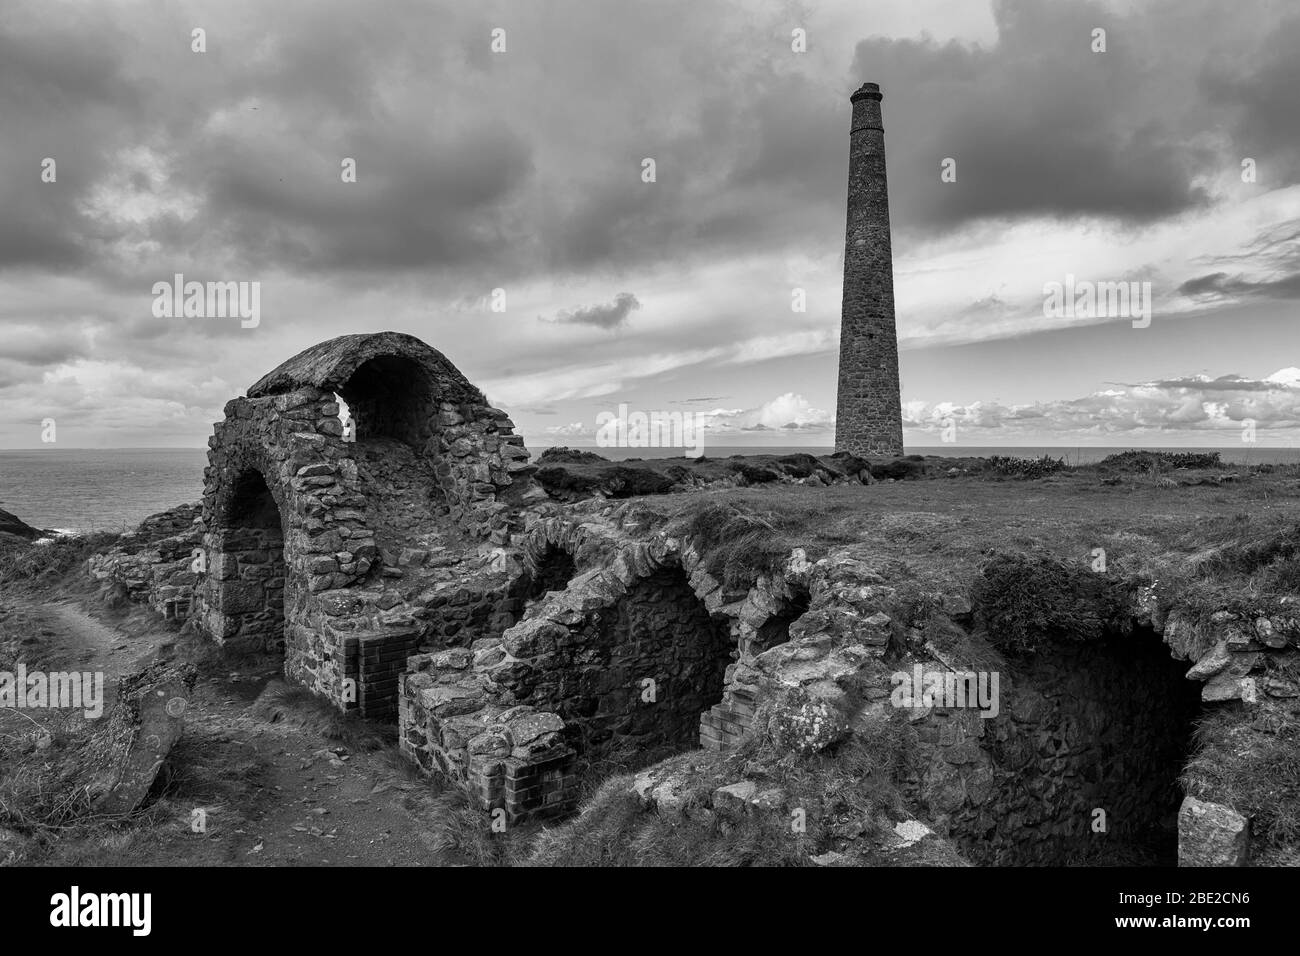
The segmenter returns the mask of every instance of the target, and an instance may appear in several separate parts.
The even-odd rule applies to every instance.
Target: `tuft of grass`
[[[1220,453],[1191,453],[1130,449],[1107,457],[1095,464],[1098,469],[1133,472],[1157,472],[1161,469],[1186,468],[1214,468],[1221,467]]]
[[[1031,653],[1043,641],[1087,641],[1099,639],[1120,610],[1123,595],[1122,586],[1110,576],[1093,572],[1085,565],[1069,564],[1050,556],[1010,553],[1000,553],[986,560],[972,586],[972,601],[977,625],[995,646],[1010,654]]]
[[[503,867],[523,865],[526,859],[537,827],[530,826],[494,831],[492,817],[472,803],[467,792],[456,786],[450,786],[440,792],[431,794],[426,791],[412,795],[408,809],[429,821],[435,853],[446,862],[456,865],[483,867]]]
[[[270,723],[284,723],[331,740],[339,741],[352,750],[373,751],[382,748],[392,735],[390,730],[381,725],[341,711],[306,688],[275,679],[269,682],[249,709],[251,714]]]
[[[808,866],[810,857],[832,847],[852,845],[869,848],[885,822],[907,816],[895,780],[910,768],[916,736],[906,719],[895,716],[871,721],[845,742],[811,757],[779,752],[755,738],[731,754],[719,755],[693,751],[661,763],[655,773],[673,778],[682,801],[682,813],[673,815],[646,808],[631,790],[635,775],[627,774],[606,779],[575,819],[535,835],[529,866]],[[785,806],[724,817],[709,808],[714,790],[746,778],[754,780],[761,790],[781,790]],[[797,807],[805,812],[806,830],[795,831],[788,810]]]
[[[716,766],[698,771],[690,778],[685,803],[689,815],[674,818],[644,808],[632,790],[633,775],[616,776],[606,781],[584,807],[577,818],[561,826],[538,833],[527,866],[806,866],[813,845],[806,834],[793,833],[782,811],[746,814],[732,825],[701,812],[714,789],[734,781],[735,774],[727,775]],[[668,762],[675,770],[691,755]]]
[[[800,530],[805,526],[800,510],[759,511],[707,499],[689,504],[673,525],[673,531],[690,538],[703,556],[705,569],[730,588],[747,590],[755,584],[759,575],[776,570],[787,560],[792,549],[806,539]]]
[[[978,671],[1001,672],[1006,670],[1006,659],[983,635],[971,633],[943,614],[933,613],[926,617],[922,629],[923,640],[932,646],[946,662],[954,666],[959,666]]]
[[[1064,458],[1056,459],[1045,454],[1038,458],[1033,459],[1005,456],[990,456],[986,463],[986,471],[1001,476],[1022,479],[1035,479],[1058,473],[1067,467]]]
[[[95,815],[83,806],[74,814],[35,816],[32,804],[14,828],[30,835],[23,848],[23,863],[68,866],[117,866],[150,863],[160,846],[179,833],[187,833],[192,810],[203,807],[210,814],[210,827],[239,827],[254,816],[265,781],[266,763],[250,746],[225,737],[191,729],[173,747],[144,806],[128,817]],[[67,764],[75,750],[57,755],[55,759]]]
[[[1200,719],[1194,732],[1195,754],[1185,769],[1180,782],[1188,795],[1226,805],[1252,819],[1252,843],[1293,853],[1300,840],[1300,722],[1288,715],[1273,733],[1254,733],[1248,719],[1240,711],[1214,710]]]
[[[15,711],[4,715],[4,723],[0,728],[0,825],[28,833],[45,829],[58,829],[90,813],[90,797],[85,785],[77,785],[90,735],[86,719],[79,714],[54,711],[43,714],[39,721]]]
[[[1230,575],[1250,575],[1281,565],[1287,566],[1279,570],[1283,578],[1288,578],[1295,574],[1294,566],[1300,555],[1300,523],[1262,533],[1251,531],[1248,515],[1244,520],[1236,523],[1228,538],[1197,562],[1197,572],[1204,577],[1220,577]]]
[[[36,582],[41,583],[53,581],[86,562],[92,554],[107,548],[117,540],[118,535],[104,531],[84,535],[59,537],[45,543],[0,549],[0,583]]]

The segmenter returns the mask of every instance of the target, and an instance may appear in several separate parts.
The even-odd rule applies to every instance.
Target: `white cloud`
[[[936,435],[950,422],[957,427],[957,444],[1012,443],[1017,439],[1050,437],[1056,439],[1152,436],[1181,437],[1201,436],[1205,439],[1238,440],[1247,421],[1254,421],[1259,442],[1294,441],[1300,431],[1300,370],[1288,367],[1257,381],[1233,376],[1212,379],[1202,374],[1178,380],[1139,383],[1100,390],[1082,398],[1013,405],[977,402],[964,405],[915,401],[904,403],[904,426]]]
[[[801,395],[789,391],[753,409],[717,409],[704,413],[708,434],[735,434],[749,431],[780,430],[807,432],[828,432],[833,430],[834,420],[833,414],[815,407]]]

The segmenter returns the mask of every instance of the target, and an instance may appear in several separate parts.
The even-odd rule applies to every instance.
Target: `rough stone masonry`
[[[866,83],[852,95],[852,113],[836,430],[836,450],[863,456],[899,456],[903,454],[900,389],[892,278],[892,257],[881,108],[882,95],[877,83]]]
[[[428,627],[424,618],[433,604],[442,634],[450,630],[440,588],[460,589],[493,569],[493,551],[508,539],[524,499],[546,495],[533,485],[527,451],[505,412],[488,406],[483,395],[440,353],[410,335],[388,332],[337,337],[309,348],[272,371],[230,403],[212,435],[195,561],[192,617],[213,639],[249,650],[285,654],[285,677],[348,710],[357,709],[366,717],[389,719],[397,714],[397,681]],[[345,439],[338,398],[349,406],[355,428],[354,441]],[[455,605],[468,615],[467,599]]]

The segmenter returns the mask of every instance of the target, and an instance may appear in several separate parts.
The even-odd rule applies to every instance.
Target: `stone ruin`
[[[517,526],[519,506],[543,493],[533,485],[527,452],[509,420],[440,353],[410,335],[383,333],[338,337],[305,350],[251,385],[246,396],[230,401],[211,438],[202,509],[202,571],[194,592],[194,614],[203,630],[221,643],[285,655],[285,676],[342,707],[372,718],[392,718],[397,712],[397,678],[426,635],[426,613],[448,583],[498,577],[499,550]],[[351,413],[352,433],[345,436],[339,398]]]
[[[331,339],[292,358],[230,403],[211,440],[202,509],[167,512],[112,553],[92,560],[92,570],[162,611],[187,616],[219,643],[283,656],[285,676],[348,711],[397,723],[401,751],[427,772],[455,781],[486,811],[503,810],[511,822],[555,818],[575,810],[583,767],[654,764],[637,777],[636,797],[661,813],[789,812],[781,795],[745,779],[717,791],[712,807],[682,807],[668,757],[692,750],[727,752],[758,733],[785,751],[816,753],[891,717],[892,675],[916,666],[955,672],[971,666],[934,646],[905,610],[916,585],[871,562],[869,544],[844,546],[813,562],[799,550],[748,589],[734,589],[713,575],[697,544],[653,529],[635,501],[554,501],[537,486],[527,450],[509,422],[440,353],[408,335],[383,333]],[[1285,603],[1259,619],[1174,605],[1153,586],[1135,591],[1135,603],[1100,643],[1085,649],[1058,645],[1006,674],[999,717],[986,720],[970,709],[929,707],[907,713],[919,760],[899,784],[918,820],[899,823],[903,847],[919,834],[950,843],[966,860],[987,865],[1058,863],[1087,833],[1095,806],[1108,806],[1116,840],[1177,827],[1177,857],[1183,863],[1244,863],[1249,857],[1248,822],[1230,809],[1188,796],[1179,807],[1176,777],[1188,753],[1191,722],[1207,705],[1246,708],[1252,734],[1265,734],[1300,703],[1300,610]],[[970,630],[973,616],[964,585],[926,597],[945,627]],[[339,398],[351,412],[356,435],[345,435]]]

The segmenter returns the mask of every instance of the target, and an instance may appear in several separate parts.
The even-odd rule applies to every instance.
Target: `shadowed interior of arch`
[[[234,482],[225,513],[226,523],[221,532],[221,544],[216,566],[212,570],[218,577],[216,605],[222,616],[227,642],[247,651],[283,654],[285,644],[285,587],[284,534],[280,510],[262,475],[254,469],[247,469]]]
[[[345,401],[352,419],[354,440],[359,443],[385,438],[398,440],[420,453],[433,433],[433,419],[436,412],[434,395],[425,371],[413,360],[398,356],[380,356],[362,363],[337,392]]]
[[[564,590],[577,572],[573,556],[566,551],[550,544],[536,562],[534,573],[527,578],[526,600],[530,603],[545,598],[548,592]]]
[[[617,765],[638,766],[698,746],[700,716],[722,698],[726,670],[733,657],[734,644],[726,622],[713,619],[679,567],[665,567],[639,580],[615,606],[590,618],[572,647],[557,649],[555,662],[563,674],[561,692],[548,702],[569,724],[578,748],[588,762],[607,761]]]

